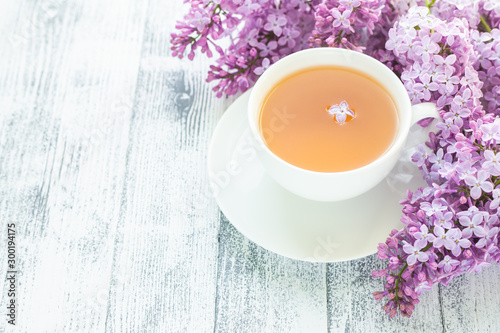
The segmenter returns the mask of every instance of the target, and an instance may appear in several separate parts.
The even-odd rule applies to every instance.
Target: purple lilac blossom
[[[192,60],[196,52],[200,51],[210,58],[215,53],[218,57],[210,67],[207,78],[207,82],[217,82],[213,89],[217,97],[225,95],[232,95],[246,91],[269,66],[284,56],[308,47],[310,42],[304,36],[310,35],[315,23],[313,9],[320,0],[298,0],[278,2],[271,0],[221,0],[217,1],[199,0],[197,1],[187,1],[191,6],[190,11],[185,15],[184,20],[177,22],[176,32],[171,35],[172,55],[181,58],[186,54]]]
[[[338,47],[361,51],[366,48],[368,39],[374,32],[381,18],[383,8],[389,7],[385,0],[323,0],[315,8],[315,28],[312,32],[309,38],[310,46],[315,47],[327,46],[332,47]]]
[[[393,52],[392,66],[400,76],[413,102],[417,103],[427,101],[436,103],[444,120],[437,128],[440,132],[431,136],[425,148],[420,147],[412,158],[420,168],[430,186],[410,193],[402,202],[404,227],[379,246],[379,258],[388,260],[387,271],[373,275],[387,278],[383,292],[374,292],[375,299],[389,298],[383,308],[390,316],[401,315],[410,316],[421,293],[438,283],[446,284],[454,277],[465,273],[478,271],[494,262],[500,262],[498,208],[500,204],[500,146],[500,121],[495,116],[500,114],[498,93],[500,70],[497,71],[500,52],[499,41],[500,7],[490,1],[436,1],[436,6],[432,8],[410,6],[406,15],[402,14],[387,34],[386,49]],[[417,255],[424,253],[429,257],[427,261],[419,261]],[[432,235],[433,241],[423,241],[423,234]],[[488,18],[486,25],[481,23],[481,16]],[[425,276],[422,281],[416,276]]]

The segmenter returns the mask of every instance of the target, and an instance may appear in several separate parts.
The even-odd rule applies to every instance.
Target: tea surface
[[[398,121],[397,110],[389,93],[374,80],[358,72],[338,67],[315,67],[296,73],[281,81],[268,95],[263,105],[260,116],[260,130],[269,149],[286,162],[304,169],[321,172],[339,172],[355,169],[371,163],[384,153],[392,144],[397,132]],[[328,110],[331,106],[339,104],[346,100],[350,110],[354,111],[354,117],[347,116],[345,123],[339,124]]]

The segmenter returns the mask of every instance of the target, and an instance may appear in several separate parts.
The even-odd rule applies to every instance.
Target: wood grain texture
[[[372,279],[371,272],[375,269],[384,269],[383,262],[373,255],[362,259],[346,262],[328,264],[328,273],[327,277],[328,287],[328,316],[329,332],[442,332],[441,313],[437,287],[421,296],[421,302],[410,319],[398,317],[392,319],[388,317],[382,309],[384,303],[376,301],[371,294],[375,291],[383,289],[383,279]]]
[[[164,1],[152,1],[149,7],[140,68],[126,160],[126,186],[123,192],[120,219],[116,238],[113,265],[113,282],[110,293],[107,326],[107,332],[212,332],[214,324],[218,245],[217,241],[218,225],[218,209],[210,194],[206,164],[209,139],[223,108],[223,101],[215,99],[209,88],[204,81],[204,70],[208,64],[201,62],[195,63],[169,58],[169,35],[171,30],[165,28],[165,22],[173,23],[175,11],[174,1],[167,8]]]
[[[193,101],[202,99],[201,95],[209,93],[199,75],[195,75],[183,64],[173,60],[165,68],[152,71],[141,69],[138,83],[139,87],[130,134],[126,165],[127,185],[124,190],[122,200],[122,209],[115,247],[113,284],[111,288],[107,330],[113,332],[134,332],[144,330],[150,332],[178,332],[211,331],[213,326],[217,251],[218,211],[215,203],[210,199],[206,171],[199,166],[205,164],[208,139],[214,125],[216,114],[208,102],[205,109],[197,103],[187,103],[187,99]]]
[[[303,262],[286,258],[267,251],[250,241],[242,235],[221,215],[219,270],[217,293],[216,332],[327,332],[326,299],[326,265]]]
[[[18,246],[19,268],[18,301],[19,307],[17,332],[87,332],[104,330],[111,272],[115,230],[120,206],[120,194],[123,188],[123,170],[130,117],[130,109],[137,79],[144,24],[144,12],[136,1],[120,1],[101,3],[97,1],[38,1],[23,2],[13,16],[9,48],[2,51],[0,81],[2,100],[11,102],[2,106],[1,132],[3,137],[1,151],[1,220],[18,223]],[[3,328],[6,323],[3,319],[0,324]]]
[[[500,328],[500,265],[495,265],[484,269],[480,272],[463,275],[451,281],[449,286],[440,286],[440,298],[443,315],[444,332],[498,332]]]

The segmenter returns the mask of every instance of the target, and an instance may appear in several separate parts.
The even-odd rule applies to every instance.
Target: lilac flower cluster
[[[476,27],[480,22],[479,5],[479,1],[475,0],[436,0],[430,8],[430,13],[438,17],[447,19],[452,18],[465,19],[471,27]]]
[[[430,289],[432,285],[439,283],[447,284],[452,278],[467,272],[478,272],[483,268],[489,266],[491,261],[500,262],[499,235],[500,226],[499,217],[500,191],[500,155],[497,142],[500,142],[500,119],[487,116],[476,121],[470,120],[470,136],[460,134],[454,139],[447,139],[454,144],[448,145],[435,135],[429,144],[430,148],[438,153],[433,153],[421,147],[415,158],[425,169],[432,170],[440,174],[440,179],[429,187],[420,189],[412,193],[408,192],[407,198],[401,201],[404,214],[402,221],[405,225],[402,230],[393,230],[385,243],[379,244],[377,256],[381,259],[388,259],[388,268],[373,272],[373,277],[386,277],[384,291],[378,291],[373,294],[378,301],[387,296],[389,301],[382,308],[391,316],[395,316],[398,311],[404,316],[410,316],[414,309],[422,292]]]
[[[381,0],[323,0],[315,9],[315,29],[309,39],[309,41],[312,47],[322,46],[341,47],[359,51],[364,49],[363,43],[366,43],[366,39],[373,34],[376,25],[380,19],[382,8],[385,7],[385,1]]]
[[[176,26],[178,33],[172,33],[172,46],[173,56],[182,57],[186,52],[191,60],[194,56],[195,52],[198,48],[210,58],[213,54],[212,49],[215,49],[219,56],[214,65],[210,66],[207,81],[218,81],[214,89],[218,97],[225,95],[232,95],[247,90],[270,65],[286,55],[308,47],[308,41],[302,37],[309,34],[313,28],[314,22],[312,12],[317,0],[294,0],[279,2],[271,0],[262,0],[258,1],[250,0],[200,0],[190,2],[191,8],[183,21],[179,21]],[[221,45],[226,45],[224,50]]]
[[[494,262],[500,262],[499,238],[500,230],[500,19],[500,2],[496,0],[184,0],[190,4],[189,13],[176,26],[177,32],[172,35],[172,56],[192,58],[198,52],[217,57],[208,74],[207,81],[216,81],[214,89],[218,97],[235,94],[247,90],[270,65],[286,55],[308,47],[341,47],[364,52],[378,59],[399,75],[413,103],[434,102],[444,120],[437,125],[438,133],[432,134],[425,146],[420,146],[412,159],[420,168],[429,186],[410,192],[403,201],[403,229],[391,231],[388,239],[378,247],[378,257],[388,262],[386,269],[373,272],[373,276],[385,278],[384,290],[373,293],[377,300],[388,299],[383,309],[391,316],[399,314],[410,317],[421,293],[438,283],[446,284],[454,277],[467,272],[476,272]],[[330,110],[339,122],[347,119],[347,106],[341,105]]]
[[[383,291],[374,292],[375,299],[389,298],[383,308],[391,317],[399,313],[406,317],[411,315],[421,293],[439,282],[446,284],[454,277],[467,272],[476,272],[489,265],[491,261],[500,262],[500,251],[498,247],[500,188],[500,119],[494,117],[499,107],[487,95],[499,87],[498,74],[496,70],[499,52],[491,51],[496,49],[496,29],[490,33],[477,31],[478,26],[469,26],[469,22],[480,23],[480,18],[473,20],[475,14],[468,12],[457,3],[455,10],[447,2],[446,9],[438,15],[448,15],[455,18],[445,20],[429,13],[429,7],[411,7],[405,16],[401,17],[389,32],[385,49],[393,51],[395,62],[399,63],[401,77],[413,102],[434,101],[440,111],[444,121],[436,126],[440,132],[431,135],[426,147],[420,146],[412,159],[420,168],[429,186],[408,194],[407,198],[402,200],[404,229],[391,232],[390,237],[378,247],[378,258],[388,260],[388,268],[373,272],[374,277],[385,277],[386,281]],[[456,18],[460,10],[461,15],[467,19]],[[483,99],[484,81],[487,89]]]
[[[478,97],[482,95],[481,84],[477,79],[477,74],[473,67],[475,53],[470,37],[469,27],[466,20],[456,18],[446,21],[430,14],[427,7],[411,7],[407,15],[400,19],[388,33],[389,37],[386,43],[386,49],[393,52],[400,71],[400,76],[409,93],[412,103],[418,103],[426,101],[435,101],[438,108],[442,110],[446,125],[441,128],[445,131],[444,138],[457,133],[458,128],[462,127],[464,120],[471,116],[475,112],[480,112],[481,108]]]
[[[477,2],[479,2],[479,6],[480,20],[484,23],[488,23],[490,27],[500,27],[500,3],[496,0],[482,0]],[[490,30],[487,27],[486,30]]]
[[[500,29],[494,29],[489,32],[480,32],[476,30],[472,32],[472,40],[474,44],[474,48],[478,60],[474,65],[475,70],[478,72],[479,79],[483,84],[484,97],[483,104],[487,112],[500,115]],[[500,2],[498,7],[500,9]]]

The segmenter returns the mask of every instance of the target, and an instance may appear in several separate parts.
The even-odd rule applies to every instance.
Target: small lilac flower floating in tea
[[[354,112],[350,109],[348,103],[344,100],[338,104],[332,105],[328,110],[329,113],[334,116],[335,120],[340,124],[344,124],[348,116],[354,117],[355,116]]]

